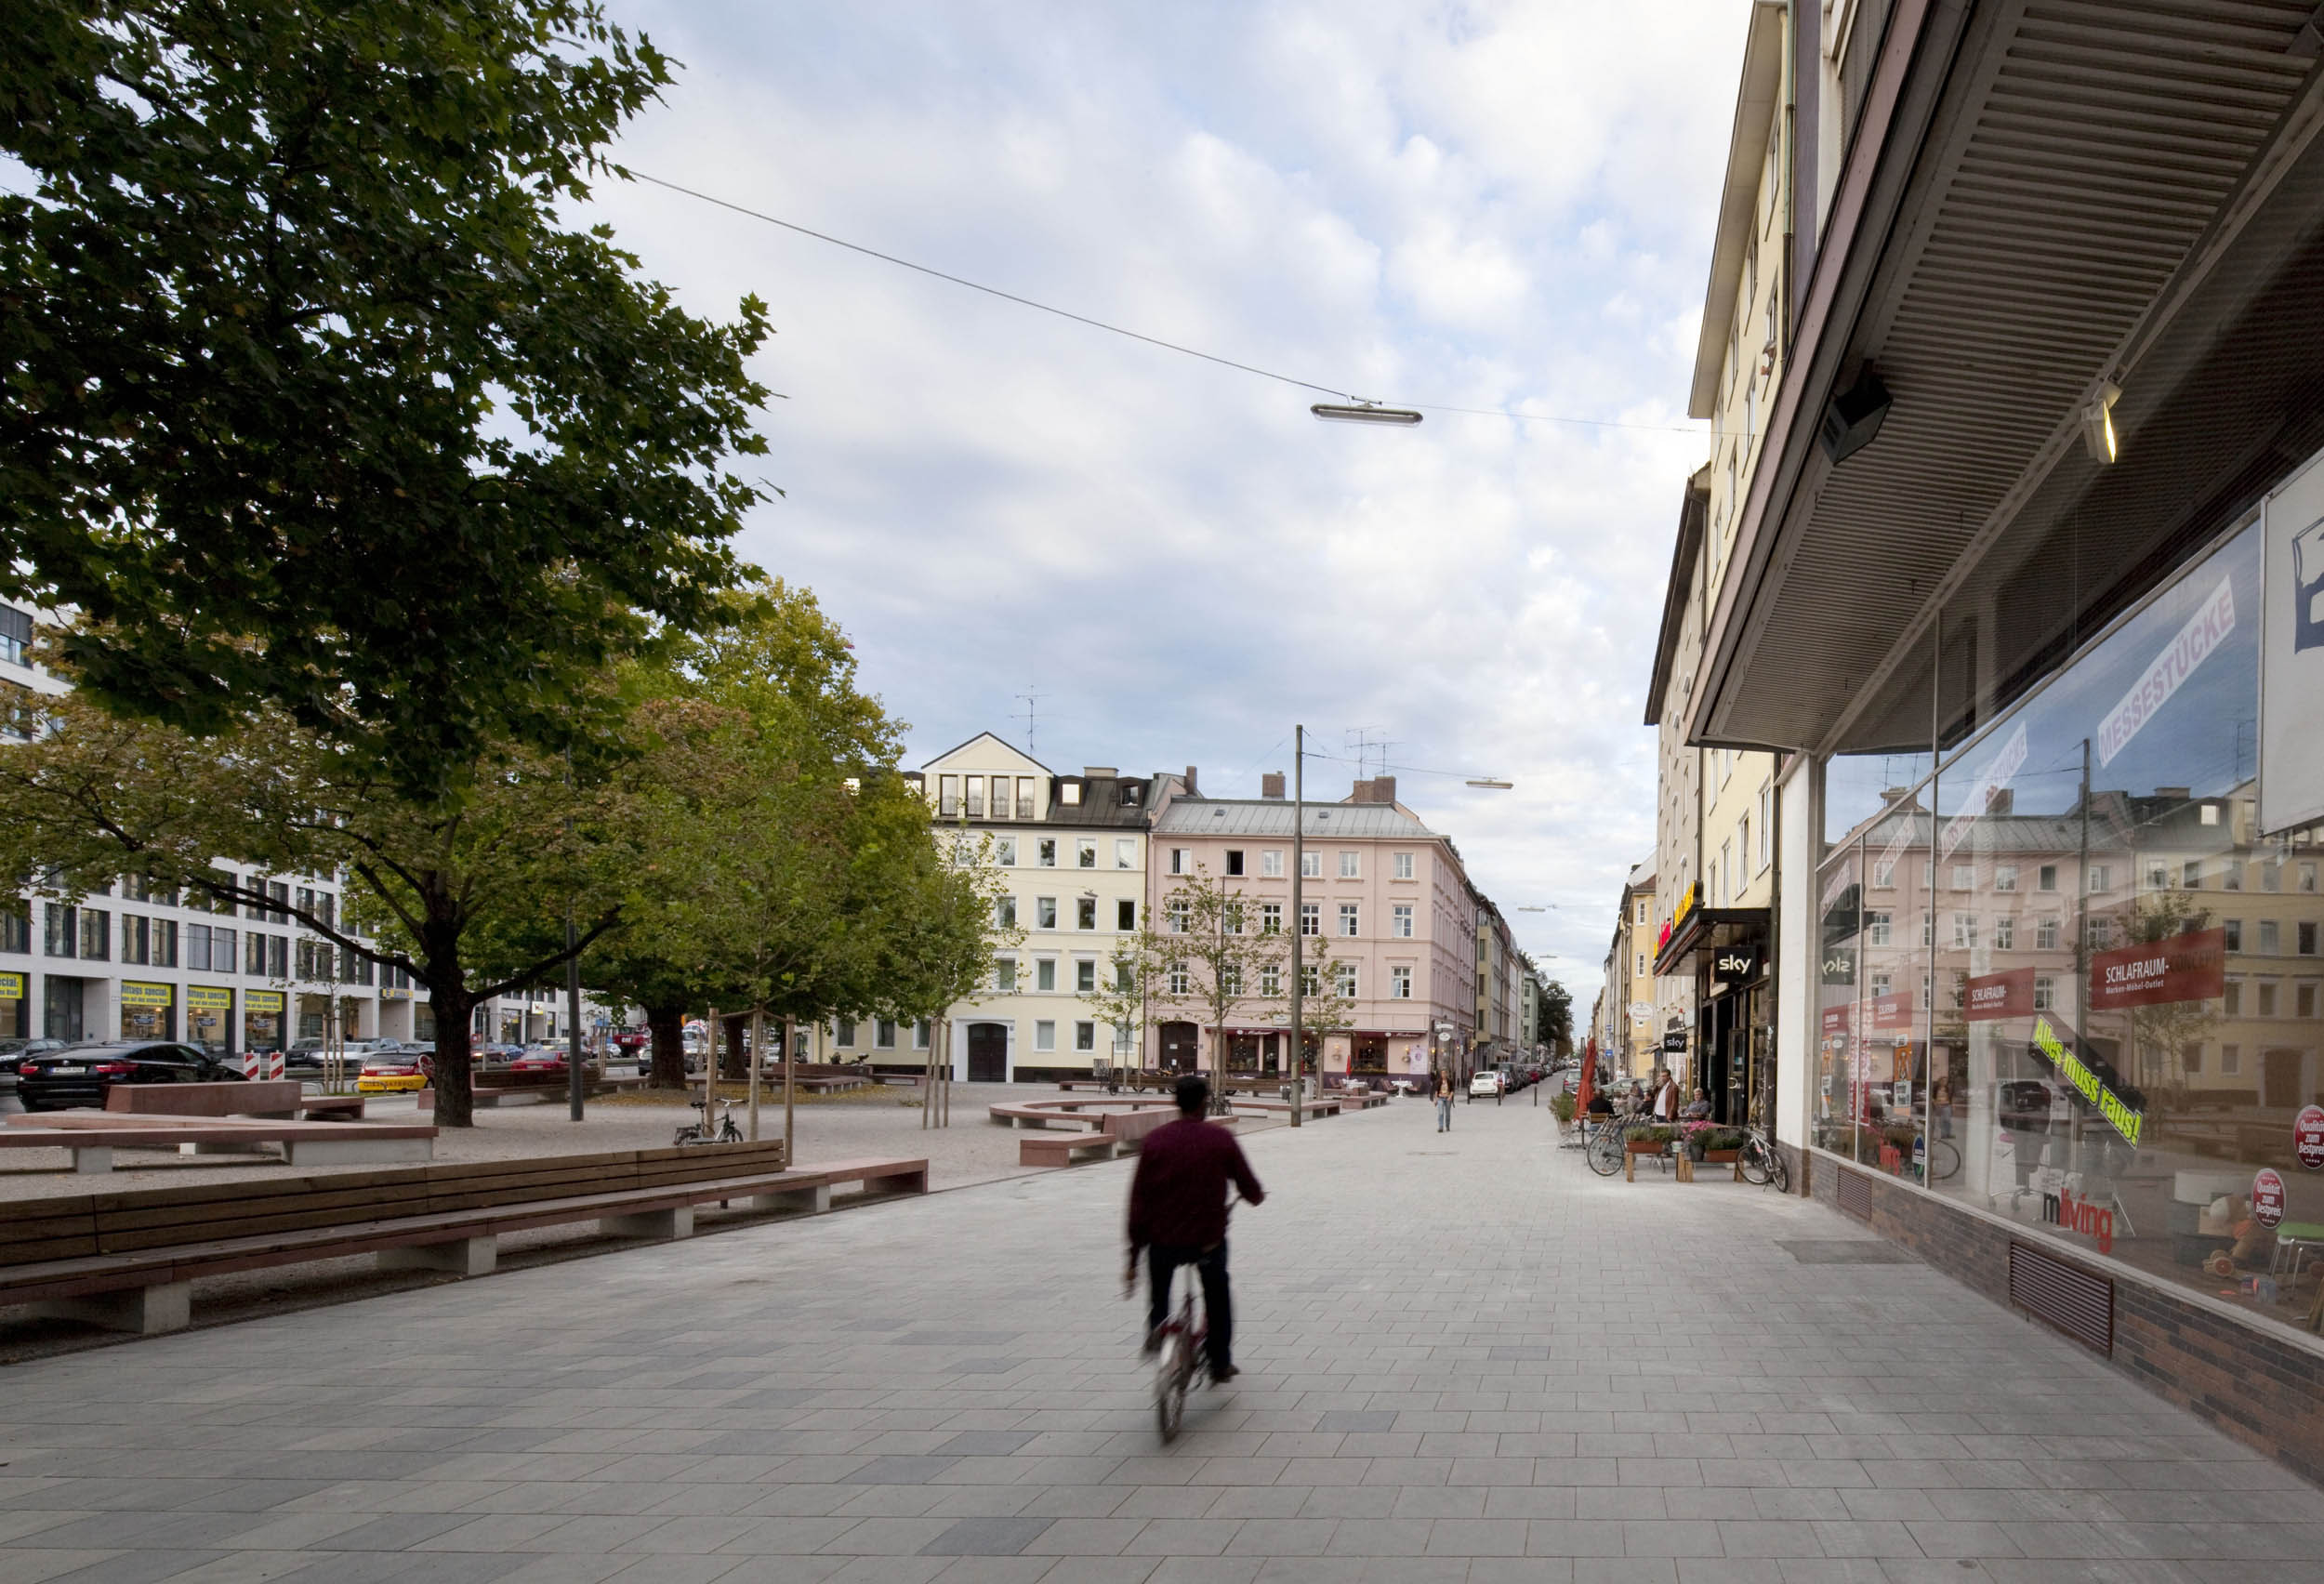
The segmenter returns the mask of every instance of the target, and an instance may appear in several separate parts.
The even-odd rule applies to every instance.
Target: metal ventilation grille
[[[2114,1283],[2080,1270],[2034,1247],[2013,1241],[2009,1252],[2009,1285],[2012,1303],[2106,1357],[2111,1355],[2114,1301]]]
[[[1859,1173],[1843,1169],[1838,1172],[1838,1205],[1842,1211],[1862,1220],[1869,1220],[1872,1213],[1872,1193],[1869,1179]]]

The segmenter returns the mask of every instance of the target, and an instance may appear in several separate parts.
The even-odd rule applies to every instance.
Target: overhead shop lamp
[[[2119,441],[2112,417],[2112,408],[2121,393],[2120,388],[2110,380],[2102,384],[2096,397],[2081,410],[2081,430],[2086,448],[2093,461],[2103,466],[2111,464],[2119,458]]]

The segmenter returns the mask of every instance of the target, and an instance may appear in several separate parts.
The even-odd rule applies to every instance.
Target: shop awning
[[[1692,976],[1700,966],[1696,957],[1699,951],[1734,945],[1763,943],[1768,935],[1771,915],[1768,908],[1697,908],[1682,920],[1657,952],[1653,971],[1658,976]]]
[[[1685,723],[1689,742],[1837,751],[1927,745],[1939,640],[1948,667],[2005,696],[2137,595],[2316,442],[2323,401],[2313,376],[2324,324],[2324,153],[2312,7],[2242,0],[2196,6],[1895,3],[1799,309],[1788,377],[1777,392]],[[1835,465],[1818,440],[1819,425],[1868,363],[1889,400],[1877,437]],[[2081,420],[2111,382],[2120,458],[2107,467],[2085,450]],[[1939,697],[1941,734],[1958,731],[1969,704]]]

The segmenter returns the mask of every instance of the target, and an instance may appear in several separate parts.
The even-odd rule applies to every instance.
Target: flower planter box
[[[1716,1164],[1731,1163],[1738,1160],[1741,1151],[1739,1149],[1709,1150],[1704,1153],[1703,1158],[1706,1163]]]

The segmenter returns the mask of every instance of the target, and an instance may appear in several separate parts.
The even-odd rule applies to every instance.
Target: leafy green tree
[[[685,314],[601,229],[570,230],[556,216],[607,174],[610,140],[672,81],[668,59],[609,23],[598,0],[14,0],[0,8],[0,148],[29,170],[33,192],[0,197],[0,592],[86,614],[60,643],[83,687],[114,711],[237,743],[250,721],[277,719],[385,767],[401,788],[433,805],[457,786],[475,744],[560,751],[618,732],[620,709],[592,679],[663,627],[701,627],[738,572],[726,542],[762,491],[730,464],[764,449],[750,425],[768,393],[745,372],[769,324],[755,297],[725,326]]]
[[[627,878],[643,860],[634,807],[653,777],[693,772],[685,746],[623,761],[621,776],[579,785],[564,760],[514,744],[475,744],[465,782],[442,799],[417,801],[383,771],[269,708],[257,709],[249,725],[202,740],[171,727],[125,721],[78,692],[52,701],[46,733],[0,756],[0,886],[72,898],[128,871],[217,902],[284,913],[312,935],[378,963],[403,968],[427,988],[436,1027],[437,1121],[456,1128],[470,1123],[470,1014],[479,1001],[526,983],[551,981],[567,957],[561,929],[563,907],[574,907],[582,949],[620,925]],[[267,894],[264,875],[349,875],[348,906],[333,915]],[[252,876],[215,866],[214,859],[256,868]]]

